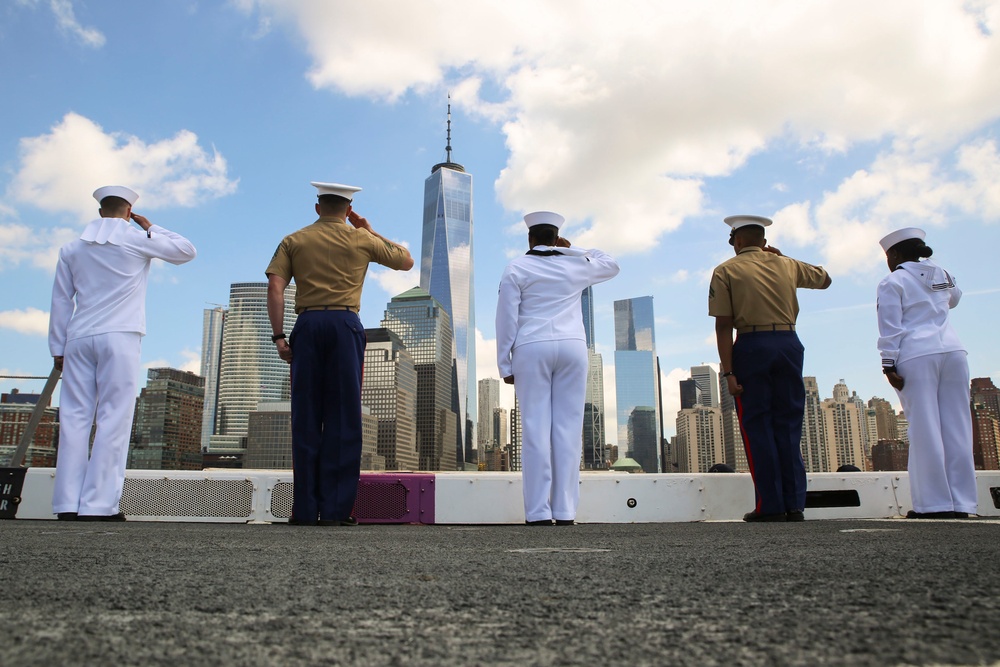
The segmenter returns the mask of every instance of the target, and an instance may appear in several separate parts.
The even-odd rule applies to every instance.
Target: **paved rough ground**
[[[809,521],[798,524],[691,523],[683,524],[583,525],[567,528],[507,526],[365,526],[346,528],[164,523],[91,524],[0,520],[0,665],[659,665],[1000,665],[1000,521]]]

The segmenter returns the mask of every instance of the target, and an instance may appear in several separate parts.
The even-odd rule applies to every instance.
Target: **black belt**
[[[296,311],[298,313],[309,311],[343,310],[357,312],[356,308],[352,306],[342,305],[321,305],[319,306],[309,306],[301,308]]]
[[[736,333],[741,334],[770,331],[795,331],[795,324],[768,324],[766,325],[754,325],[738,328]]]

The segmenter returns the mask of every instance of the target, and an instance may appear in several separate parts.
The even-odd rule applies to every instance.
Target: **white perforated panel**
[[[251,480],[201,479],[144,479],[126,478],[121,503],[121,510],[128,516],[204,517],[250,518],[253,506],[253,484]]]

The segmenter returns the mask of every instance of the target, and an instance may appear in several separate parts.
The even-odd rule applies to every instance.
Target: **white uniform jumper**
[[[52,297],[49,332],[50,354],[64,357],[63,378],[60,399],[60,431],[53,505],[54,513],[77,512],[82,515],[117,515],[124,479],[140,366],[140,339],[145,333],[145,298],[150,261],[155,257],[178,265],[195,258],[195,248],[186,238],[153,224],[147,233],[118,218],[101,218],[90,223],[80,237],[60,249]],[[89,460],[88,447],[96,413],[97,427]]]
[[[918,262],[904,262],[879,284],[877,293],[879,336],[878,345],[884,367],[895,367],[904,381],[904,389],[898,392],[909,427],[908,467],[913,509],[920,513],[956,511],[974,514],[977,510],[977,491],[973,458],[969,371],[966,351],[948,320],[949,310],[957,305],[962,293],[949,273],[929,260]]]
[[[506,268],[501,278],[496,317],[498,367],[501,377],[513,376],[522,418],[522,478],[526,521],[575,519],[579,498],[579,471],[582,452],[582,432],[588,361],[582,315],[581,296],[585,288],[610,279],[619,273],[619,266],[611,256],[599,250],[535,246],[534,250],[549,256],[527,255],[514,259]]]

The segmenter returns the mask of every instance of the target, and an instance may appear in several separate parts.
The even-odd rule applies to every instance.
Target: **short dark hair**
[[[106,214],[121,214],[125,212],[130,205],[128,201],[120,197],[114,196],[108,196],[100,199],[100,207]]]
[[[556,226],[547,224],[540,224],[529,227],[529,241],[533,241],[537,244],[554,246],[559,236],[559,230]]]
[[[323,194],[318,196],[318,203],[321,210],[333,214],[345,212],[352,202],[347,198],[331,194]]]
[[[730,245],[734,245],[734,241],[737,236],[751,243],[762,243],[765,239],[765,231],[763,226],[757,225],[746,225],[735,229],[731,233],[729,241]]]
[[[932,248],[926,245],[923,239],[915,238],[911,238],[899,242],[893,245],[890,249],[896,252],[900,257],[902,261],[919,261],[920,258],[931,257],[933,253]]]

